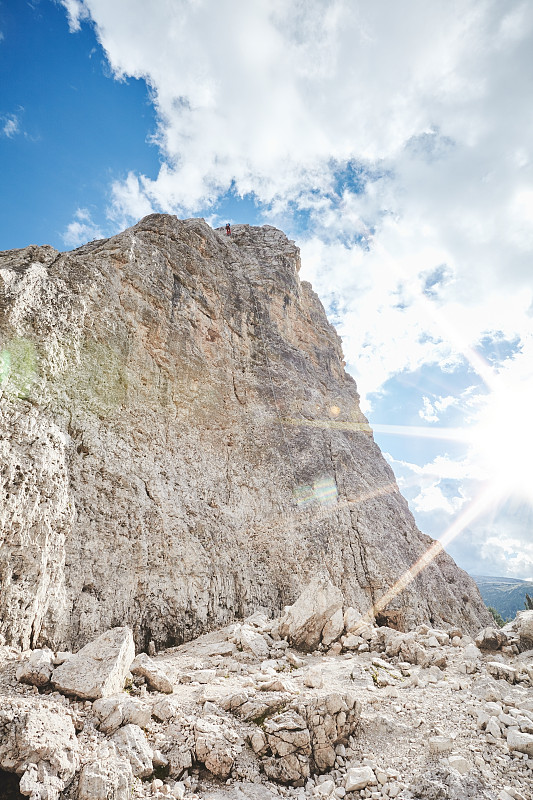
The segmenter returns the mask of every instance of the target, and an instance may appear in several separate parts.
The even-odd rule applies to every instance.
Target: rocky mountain
[[[0,430],[1,474],[0,631],[8,645],[76,649],[110,627],[129,625],[139,649],[153,640],[158,648],[186,641],[203,632],[258,611],[271,617],[279,614],[317,574],[329,577],[352,608],[405,631],[422,622],[474,632],[491,621],[474,582],[438,547],[425,557],[433,541],[420,533],[361,412],[354,380],[345,372],[340,342],[311,286],[298,278],[300,260],[298,248],[274,227],[235,226],[231,238],[196,219],[182,221],[170,215],[151,215],[119,235],[62,254],[47,246],[4,252],[0,257]]]

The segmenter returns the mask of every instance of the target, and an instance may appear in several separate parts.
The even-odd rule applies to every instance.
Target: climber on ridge
[[[227,236],[231,236],[231,227],[229,221],[226,225],[226,234]]]

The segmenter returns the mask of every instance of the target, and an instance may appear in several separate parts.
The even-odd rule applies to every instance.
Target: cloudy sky
[[[281,226],[302,247],[302,276],[312,282],[342,338],[349,370],[357,380],[363,406],[421,529],[443,541],[460,566],[476,574],[533,578],[533,424],[533,267],[533,4],[527,0],[372,0],[6,0],[0,0],[0,153],[3,190],[0,194],[0,250],[47,242],[62,250],[119,231],[153,210],[206,218],[214,226],[228,221]]]

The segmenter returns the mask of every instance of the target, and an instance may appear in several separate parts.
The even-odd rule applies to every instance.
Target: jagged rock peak
[[[153,214],[119,235],[62,254],[45,245],[0,254],[1,446],[4,538],[0,554],[1,632],[7,641],[24,646],[78,647],[112,626],[130,625],[138,647],[153,640],[158,647],[190,639],[201,632],[256,611],[278,615],[316,575],[328,575],[352,608],[364,614],[430,546],[432,540],[420,533],[361,412],[355,382],[345,371],[340,341],[310,285],[299,280],[300,255],[297,246],[272,226],[233,225],[231,237],[200,220]],[[474,583],[443,552],[381,612],[381,617],[404,629],[423,621],[477,630],[490,621]]]

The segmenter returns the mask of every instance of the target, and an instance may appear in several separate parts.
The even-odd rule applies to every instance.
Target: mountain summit
[[[231,237],[200,220],[155,214],[118,235],[62,254],[47,246],[8,251],[0,255],[1,418],[3,543],[0,551],[1,632],[7,641],[22,646],[78,647],[112,626],[130,625],[139,647],[153,640],[158,647],[178,643],[255,611],[278,615],[317,574],[329,577],[353,608],[404,630],[421,623],[458,625],[472,633],[490,621],[474,582],[442,551],[411,581],[390,592],[388,605],[378,602],[430,548],[433,540],[420,533],[361,412],[354,380],[345,371],[340,341],[310,285],[299,280],[299,249],[276,228],[235,225]]]

